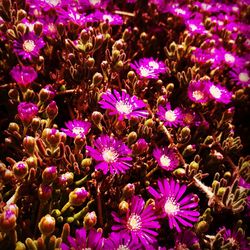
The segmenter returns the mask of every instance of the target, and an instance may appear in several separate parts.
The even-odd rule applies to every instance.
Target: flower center
[[[185,15],[186,13],[187,12],[182,9],[178,8],[176,8],[175,11],[176,14],[180,14]]]
[[[125,245],[118,245],[120,246],[116,249],[119,250],[131,250]]]
[[[196,25],[192,24],[189,25],[189,26],[192,31],[196,31],[198,29]]]
[[[230,63],[234,63],[235,62],[235,58],[232,54],[226,53],[225,56],[225,61]]]
[[[116,151],[115,152],[114,148],[110,147],[112,148],[108,148],[104,150],[102,154],[104,161],[109,162],[107,163],[111,163],[113,162],[117,159],[118,155]]]
[[[221,97],[221,91],[218,87],[214,86],[211,86],[209,90],[211,94],[214,98],[218,98],[217,99]]]
[[[176,115],[174,111],[170,110],[169,110],[167,111],[166,111],[165,115],[165,119],[168,121],[172,122],[175,121],[177,116]]]
[[[150,71],[146,68],[142,66],[140,68],[140,72],[141,76],[146,77],[150,75]]]
[[[141,218],[139,215],[132,213],[134,214],[131,214],[127,222],[127,228],[132,231],[136,231],[140,230],[141,226],[142,223]]]
[[[111,16],[109,15],[103,15],[103,20],[109,20],[107,21],[111,22],[115,19]]]
[[[164,209],[167,215],[172,216],[176,215],[180,210],[180,208],[178,207],[180,207],[179,203],[177,203],[173,197],[169,197],[166,201],[164,207]]]
[[[151,67],[153,69],[158,69],[159,68],[159,64],[155,61],[150,61],[148,65],[150,66],[148,67]]]
[[[23,44],[23,47],[24,51],[28,52],[32,52],[35,48],[36,45],[35,44],[33,40],[25,40]]]
[[[73,133],[77,135],[80,135],[84,133],[85,132],[84,128],[80,127],[74,127],[72,130]]]
[[[168,167],[169,167],[171,161],[169,157],[165,155],[162,155],[160,158],[160,162],[163,166]]]
[[[119,113],[126,114],[130,114],[132,111],[132,105],[123,101],[120,101],[116,103],[116,108]]]
[[[204,95],[201,91],[197,90],[193,92],[192,95],[194,99],[198,101],[199,100],[203,99],[204,97]]]
[[[189,124],[191,124],[192,123],[194,119],[194,115],[190,113],[186,113],[184,116],[183,120],[185,120],[183,121]]]
[[[248,82],[250,78],[249,77],[248,73],[243,72],[239,74],[239,80],[243,82]]]
[[[61,3],[61,0],[45,0],[45,2],[54,6],[56,6]]]
[[[48,25],[48,29],[51,33],[55,33],[56,32],[56,28],[54,24],[53,23],[49,23]]]

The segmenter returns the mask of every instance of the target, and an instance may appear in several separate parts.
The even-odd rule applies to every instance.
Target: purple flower
[[[80,26],[83,26],[86,22],[87,21],[85,16],[84,14],[80,14],[77,10],[72,8],[68,8],[67,11],[63,9],[62,8],[59,12],[58,10],[59,18],[62,22],[67,23],[69,21],[70,21]]]
[[[199,80],[197,81],[191,81],[188,87],[188,95],[189,99],[197,103],[205,103],[209,101],[208,86],[207,81],[203,81]]]
[[[207,82],[208,84],[208,91],[211,97],[214,99],[218,102],[219,102],[227,104],[231,101],[232,95],[226,88],[219,85],[215,85],[211,82]]]
[[[17,66],[13,67],[10,73],[10,74],[15,81],[17,83],[22,87],[28,88],[33,81],[37,78],[37,73],[34,69],[33,67],[29,66],[25,66],[15,65]]]
[[[65,123],[67,129],[62,128],[61,130],[67,134],[69,136],[75,138],[73,137],[79,136],[83,137],[88,133],[91,126],[91,123],[90,123],[86,121],[76,120],[72,120],[74,121],[69,121]]]
[[[198,34],[207,34],[208,32],[205,28],[203,24],[201,19],[197,18],[198,19],[193,20],[195,19],[187,20],[186,22],[187,28],[191,34],[197,35]]]
[[[139,242],[134,242],[132,239],[131,235],[128,233],[116,233],[112,232],[109,237],[109,238],[105,240],[103,248],[103,250],[116,250],[120,249],[129,250],[141,250],[142,248],[142,244]]]
[[[112,174],[116,174],[123,173],[130,168],[132,164],[131,165],[132,158],[128,155],[131,155],[132,152],[123,142],[107,135],[102,135],[97,139],[95,140],[94,144],[95,148],[89,147],[91,146],[86,146],[86,149],[91,157],[93,157],[96,161],[101,162],[94,167],[97,169],[101,169],[105,175],[109,172]]]
[[[153,79],[157,79],[159,76],[159,74],[167,72],[166,71],[166,67],[164,63],[160,61],[155,60],[152,58],[143,58],[138,61],[140,62],[135,62],[130,64],[131,68],[135,70],[138,75],[143,78]]]
[[[68,236],[67,241],[68,241],[66,245],[66,243],[62,243],[60,247],[61,247],[62,250],[68,250],[72,249],[76,250],[89,249],[95,249],[97,250],[102,249],[103,241],[102,237],[102,233],[95,230],[96,229],[91,229],[88,231],[84,228],[80,228],[82,229],[77,229],[75,234],[75,238],[71,237],[73,236]]]
[[[153,155],[157,161],[160,167],[165,170],[170,171],[171,171],[177,168],[179,164],[179,160],[177,155],[174,151],[173,149],[167,148],[166,147],[160,148],[158,148],[158,147],[154,149],[153,154]]]
[[[112,115],[118,115],[118,119],[121,120],[125,118],[126,119],[131,119],[131,117],[146,117],[148,116],[148,112],[149,111],[145,110],[146,105],[143,101],[138,99],[136,96],[132,96],[132,97],[124,91],[123,89],[121,95],[118,91],[114,90],[114,94],[113,95],[109,89],[107,92],[103,93],[101,97],[102,99],[99,103],[103,109],[107,109],[111,111],[109,114]]]
[[[249,87],[250,85],[250,75],[248,70],[240,68],[235,68],[237,69],[233,69],[233,71],[229,72],[229,73],[234,81],[236,82],[236,84],[241,86],[242,87]]]
[[[18,106],[18,114],[21,120],[26,124],[27,124],[35,117],[38,112],[38,108],[37,105],[29,102],[21,102]]]
[[[44,47],[45,43],[42,39],[42,38],[37,37],[33,32],[31,32],[21,36],[17,41],[16,39],[13,43],[14,51],[24,59],[32,59],[32,57],[38,57],[39,55],[40,49]]]
[[[193,231],[186,230],[176,234],[175,241],[175,248],[173,249],[192,249],[192,248],[194,245],[199,243],[199,240],[196,235]],[[195,249],[201,249],[196,247]]]
[[[111,25],[121,25],[123,24],[123,20],[121,16],[114,14],[112,14],[104,12],[97,11],[87,16],[87,18],[88,20],[93,22],[96,21],[101,21],[105,22],[107,19],[109,23]]]
[[[172,110],[171,107],[170,103],[167,103],[165,108],[161,106],[158,107],[158,111],[157,114],[159,117],[161,121],[163,121],[165,126],[172,127],[177,127],[178,125],[182,125],[182,112],[180,108],[178,108],[178,107]]]
[[[202,122],[200,116],[192,110],[190,109],[185,109],[185,110],[182,114],[183,119],[183,123],[187,126],[199,126],[201,123]]]
[[[160,226],[159,222],[156,220],[157,218],[154,213],[154,209],[152,205],[145,206],[145,202],[141,197],[137,196],[133,196],[131,202],[130,209],[124,218],[119,217],[119,215],[115,212],[111,212],[115,222],[119,224],[112,225],[112,230],[121,232],[122,233],[127,233],[131,235],[132,242],[140,242],[146,248],[156,242],[156,238],[155,237],[159,234],[154,230],[161,227]]]
[[[181,231],[180,224],[187,227],[193,227],[194,222],[198,221],[199,213],[198,211],[193,211],[193,209],[197,207],[198,203],[195,198],[194,194],[188,194],[187,196],[183,196],[187,188],[187,185],[181,185],[173,179],[169,181],[168,179],[158,180],[159,193],[154,188],[150,187],[148,189],[149,193],[154,197],[156,201],[156,206],[162,211],[162,216],[167,217],[169,221],[169,225],[171,229],[175,228],[179,232]]]

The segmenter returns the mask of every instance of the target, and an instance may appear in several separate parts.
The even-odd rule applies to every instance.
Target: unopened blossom
[[[167,103],[165,107],[161,106],[158,107],[158,110],[157,114],[159,118],[164,124],[165,126],[170,127],[177,127],[178,125],[182,125],[182,112],[180,108],[171,109],[171,107],[170,103]]]
[[[37,73],[33,67],[29,66],[16,65],[15,68],[14,66],[10,72],[10,74],[15,81],[22,87],[28,88],[33,81],[37,78]]]
[[[44,47],[45,43],[42,38],[39,37],[34,34],[36,33],[30,32],[25,34],[18,39],[13,42],[13,46],[14,50],[18,55],[24,59],[28,59],[30,60],[34,57],[38,57],[40,53],[40,50]]]
[[[83,137],[89,132],[91,125],[91,123],[86,121],[77,120],[73,120],[65,123],[65,127],[66,125],[67,129],[62,128],[61,130],[67,135],[74,138],[74,137],[79,136]]]
[[[189,99],[193,101],[193,102],[200,103],[205,103],[209,101],[208,86],[207,81],[203,81],[200,80],[196,81],[192,81],[189,83],[188,90],[188,95]]]
[[[99,163],[95,166],[95,169],[100,170],[102,170],[105,175],[109,172],[113,174],[125,173],[132,165],[131,160],[132,162],[132,158],[131,155],[132,151],[121,141],[107,135],[101,135],[99,138],[94,141],[94,148],[89,146],[86,146],[86,151],[87,149],[89,155],[96,161]]]
[[[155,190],[152,186],[148,188],[149,193],[154,197],[156,202],[156,206],[160,209],[162,217],[167,217],[168,219],[170,229],[176,228],[177,231],[180,232],[182,231],[180,225],[187,227],[193,227],[193,224],[198,221],[198,218],[200,214],[199,212],[195,210],[198,206],[198,203],[195,197],[192,193],[184,196],[185,190],[186,192],[187,186],[185,185],[181,185],[173,179],[168,180],[167,178],[162,180],[158,180],[158,185],[159,191]]]
[[[36,104],[29,102],[21,102],[18,106],[18,114],[21,120],[26,124],[30,122],[36,115],[38,112],[38,106]]]
[[[158,147],[154,149],[153,154],[154,158],[156,159],[159,166],[163,169],[169,171],[171,171],[177,168],[179,164],[179,159],[177,155],[174,151],[175,150],[166,147],[158,148]]]
[[[123,233],[127,233],[131,236],[132,242],[139,242],[145,247],[152,245],[156,242],[156,237],[158,234],[156,231],[157,228],[160,228],[160,225],[155,214],[155,212],[152,205],[145,206],[145,202],[141,197],[137,196],[133,196],[132,199],[129,212],[127,213],[125,217],[120,217],[116,212],[112,212],[112,215],[115,222],[112,227],[112,231]]]
[[[148,112],[146,109],[146,104],[141,100],[140,100],[135,96],[131,96],[124,90],[120,93],[114,89],[113,93],[109,90],[104,93],[103,93],[101,97],[101,101],[99,101],[99,103],[103,109],[107,109],[110,110],[109,114],[112,115],[118,115],[118,119],[121,120],[126,119],[130,119],[133,117],[146,117],[148,116]]]
[[[164,63],[164,62],[156,60],[152,58],[143,58],[138,61],[138,62],[136,61],[132,63],[130,63],[130,67],[135,70],[138,75],[142,78],[154,79],[158,79],[160,73],[161,74],[162,74],[166,72],[166,66]]]
[[[228,91],[225,87],[218,85],[213,84],[213,83],[208,81],[207,83],[208,85],[208,93],[210,94],[211,98],[219,102],[227,104],[231,101],[232,96],[231,92]]]
[[[85,228],[80,228],[82,229],[77,229],[75,233],[75,238],[71,236],[68,236],[67,239],[67,243],[62,243],[60,246],[62,250],[69,250],[73,249],[75,250],[79,250],[86,249],[84,250],[90,249],[91,250],[93,249],[98,250],[102,249],[103,244],[102,233],[103,232],[99,232],[95,230],[97,229],[91,229],[87,231]]]

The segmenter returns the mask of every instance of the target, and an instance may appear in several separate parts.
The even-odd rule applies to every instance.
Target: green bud
[[[128,145],[130,145],[134,143],[137,139],[137,133],[133,131],[131,132],[130,132],[127,139],[128,143]]]

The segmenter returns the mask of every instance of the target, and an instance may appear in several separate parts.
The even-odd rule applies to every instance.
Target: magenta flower
[[[189,126],[199,126],[201,123],[202,122],[200,116],[192,110],[190,109],[185,109],[182,114],[183,120],[184,125]]]
[[[123,20],[121,16],[114,14],[112,14],[104,12],[97,11],[87,16],[87,19],[92,22],[97,21],[101,21],[105,22],[107,20],[110,25],[121,25],[123,24]]]
[[[110,110],[110,115],[118,115],[118,119],[120,120],[127,119],[131,119],[131,117],[146,117],[148,116],[148,112],[149,111],[145,110],[146,105],[143,101],[138,99],[136,96],[132,96],[132,97],[124,91],[123,89],[121,95],[118,91],[114,90],[114,94],[113,95],[109,89],[107,92],[103,93],[101,97],[102,99],[99,103],[103,109],[107,109]]]
[[[80,26],[83,26],[86,22],[87,21],[85,16],[84,14],[80,14],[77,10],[77,9],[72,8],[68,8],[67,11],[63,9],[62,8],[59,12],[58,10],[59,18],[61,20],[63,21],[61,22],[67,23],[69,21],[76,24]]]
[[[165,126],[172,127],[177,127],[178,125],[182,125],[182,112],[180,108],[178,108],[178,107],[172,110],[171,107],[170,103],[167,103],[165,108],[161,106],[158,107],[158,111],[157,114],[159,117],[161,121],[163,121]]]
[[[27,124],[35,117],[38,112],[38,108],[37,105],[29,102],[20,102],[18,106],[18,114],[21,120],[26,124]]]
[[[86,150],[88,151],[88,154],[98,162],[100,162],[94,167],[97,169],[101,169],[105,175],[109,172],[112,174],[116,174],[123,173],[130,168],[132,164],[131,163],[132,159],[130,156],[132,152],[123,142],[107,135],[102,135],[97,139],[95,140],[94,144],[95,148],[89,147],[91,146],[86,146]]]
[[[154,149],[153,154],[153,155],[157,161],[159,166],[163,169],[169,171],[171,171],[177,168],[179,164],[179,159],[177,155],[174,151],[173,149],[167,148],[166,147],[160,148],[158,148],[158,147]]]
[[[122,233],[127,233],[131,235],[132,242],[139,242],[146,248],[156,242],[156,238],[155,237],[159,234],[154,230],[161,227],[154,213],[154,209],[152,205],[145,206],[145,202],[141,197],[137,196],[133,196],[132,199],[129,212],[127,213],[125,217],[121,218],[116,212],[111,212],[115,222],[119,224],[112,225],[112,230],[121,232]]]
[[[158,180],[159,193],[154,188],[150,187],[148,189],[149,193],[154,197],[156,201],[156,205],[161,211],[163,217],[168,217],[170,229],[176,228],[177,232],[181,232],[180,224],[187,227],[193,227],[193,223],[197,221],[200,214],[199,212],[194,210],[198,205],[197,198],[192,194],[188,194],[187,196],[183,196],[187,188],[187,185],[181,185],[173,179],[169,180],[168,179]]]
[[[197,81],[191,81],[188,87],[188,95],[189,99],[197,103],[205,103],[209,101],[208,86],[207,81],[203,81],[199,80]]]
[[[24,66],[16,65],[15,68],[14,66],[10,72],[10,74],[15,81],[17,83],[22,87],[28,88],[33,81],[37,78],[37,73],[34,69],[33,67],[29,66]]]
[[[67,134],[69,136],[75,138],[73,137],[79,136],[83,137],[88,133],[91,126],[91,123],[90,123],[86,121],[76,120],[72,120],[74,121],[69,121],[65,123],[67,129],[62,128],[61,130]]]
[[[105,240],[103,248],[103,250],[116,250],[120,249],[129,250],[141,250],[143,247],[141,243],[139,242],[134,242],[132,239],[131,235],[128,233],[116,233],[112,232],[109,237],[109,238]]]
[[[197,35],[198,34],[207,34],[208,32],[205,28],[203,24],[201,19],[197,18],[198,19],[194,19],[188,20],[186,22],[187,28],[191,34]]]
[[[176,234],[175,241],[175,248],[173,249],[192,249],[192,247],[194,247],[194,244],[198,244],[199,242],[199,240],[196,235],[193,231],[186,230]],[[195,248],[195,249],[199,250],[201,248]]]
[[[135,70],[138,75],[143,78],[154,79],[158,79],[159,75],[159,74],[167,72],[166,71],[166,67],[164,63],[160,61],[155,60],[152,58],[143,58],[138,61],[140,62],[135,62],[130,64],[131,68]]]
[[[215,85],[211,82],[208,81],[207,83],[208,85],[208,91],[211,97],[217,101],[218,102],[219,102],[227,104],[231,101],[232,96],[231,92],[229,92],[226,88],[219,85]]]
[[[75,238],[71,237],[73,236],[68,236],[67,241],[67,245],[66,243],[62,243],[60,247],[61,247],[62,250],[68,250],[72,249],[76,250],[89,249],[93,249],[97,250],[102,249],[103,244],[102,233],[95,230],[96,229],[91,229],[88,231],[84,228],[80,228],[82,229],[77,229],[75,234]]]
[[[42,39],[42,38],[37,37],[33,32],[31,32],[24,35],[17,40],[16,39],[13,43],[14,51],[20,56],[24,59],[30,59],[30,60],[34,57],[38,57],[40,52],[40,49],[44,47],[45,43]]]
[[[234,81],[236,82],[236,84],[241,86],[242,87],[250,87],[250,74],[248,70],[246,69],[239,68],[235,68],[230,72],[229,73]]]

